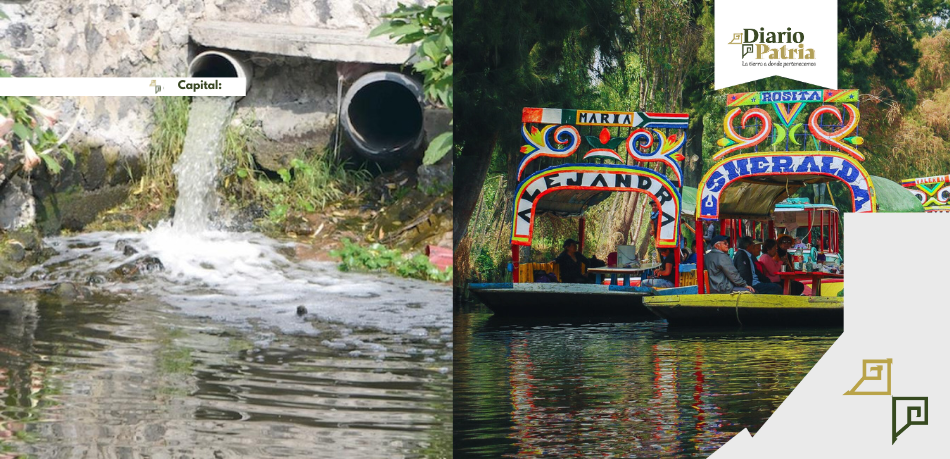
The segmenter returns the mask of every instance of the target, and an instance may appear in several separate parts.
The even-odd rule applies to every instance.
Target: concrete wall
[[[189,31],[196,21],[238,21],[335,29],[367,33],[380,22],[379,16],[396,8],[397,0],[45,0],[20,1],[0,0],[0,7],[10,19],[0,21],[0,49],[9,58],[0,65],[15,75],[72,77],[89,76],[185,76],[189,58],[196,50]],[[238,117],[256,119],[269,139],[276,141],[299,140],[314,143],[325,140],[336,119],[336,63],[267,54],[249,54],[255,73],[250,94],[238,105]],[[151,126],[152,98],[99,97],[44,99],[44,105],[63,110],[60,129],[65,130],[80,106],[84,106],[84,115],[71,144],[106,149],[124,155],[140,155],[146,148]],[[405,3],[424,3],[420,0],[401,0]]]

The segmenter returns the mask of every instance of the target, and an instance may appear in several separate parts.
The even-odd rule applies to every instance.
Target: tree
[[[857,88],[864,94],[871,92],[872,86],[877,82],[884,91],[881,95],[885,100],[894,100],[912,108],[916,101],[914,91],[908,86],[908,80],[914,75],[921,52],[914,46],[929,28],[928,21],[935,17],[946,19],[950,16],[950,3],[945,0],[839,0],[838,5],[839,88]]]
[[[498,151],[508,159],[509,171],[516,163],[521,142],[518,128],[522,108],[526,106],[553,107],[571,107],[591,97],[593,79],[623,67],[622,51],[630,45],[631,35],[618,0],[591,0],[583,2],[564,0],[525,3],[502,0],[473,0],[460,3],[460,33],[467,39],[460,43],[458,64],[459,114],[455,127],[461,138],[456,157],[456,177],[454,189],[454,244],[456,248],[466,230],[487,173],[493,152]]]

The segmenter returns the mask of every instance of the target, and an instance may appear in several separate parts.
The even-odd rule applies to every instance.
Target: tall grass
[[[158,97],[154,109],[155,126],[151,136],[151,140],[148,156],[139,188],[136,193],[152,207],[158,206],[168,208],[177,196],[175,179],[172,169],[183,149],[188,124],[190,105],[190,97]]]
[[[144,159],[143,173],[128,199],[120,208],[120,212],[127,212],[138,215],[139,224],[147,226],[155,223],[166,215],[177,195],[176,183],[172,168],[183,149],[188,124],[190,105],[190,97],[157,97],[153,109],[154,124],[147,153]],[[102,229],[115,229],[107,224]]]

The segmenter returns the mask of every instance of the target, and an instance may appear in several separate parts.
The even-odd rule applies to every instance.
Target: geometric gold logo
[[[157,80],[151,80],[150,85],[148,86],[156,88],[154,90],[155,94],[156,94],[162,90],[162,89],[161,85],[158,85],[156,81]]]
[[[844,395],[891,395],[891,369],[892,359],[887,359],[865,359],[862,363],[862,376],[852,389],[844,393]]]
[[[929,397],[897,397],[891,396],[892,402],[891,418],[892,422],[891,433],[892,445],[896,442],[899,436],[911,426],[926,426],[929,422]],[[891,395],[891,371],[892,359],[887,359],[866,359],[862,361],[862,376],[852,389],[844,393],[844,395]]]

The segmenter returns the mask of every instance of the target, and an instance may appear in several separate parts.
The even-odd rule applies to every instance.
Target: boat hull
[[[843,327],[843,297],[823,297],[743,294],[705,294],[703,295],[682,295],[654,296],[644,300],[645,307],[660,317],[664,318],[672,325],[691,325],[772,326],[777,327],[796,326],[819,327]]]
[[[498,316],[529,316],[540,317],[561,316],[582,317],[605,316],[626,316],[651,320],[658,318],[643,306],[642,298],[654,294],[654,289],[639,287],[626,287],[589,284],[533,283],[500,283],[498,284],[473,284],[468,288],[477,298]]]

